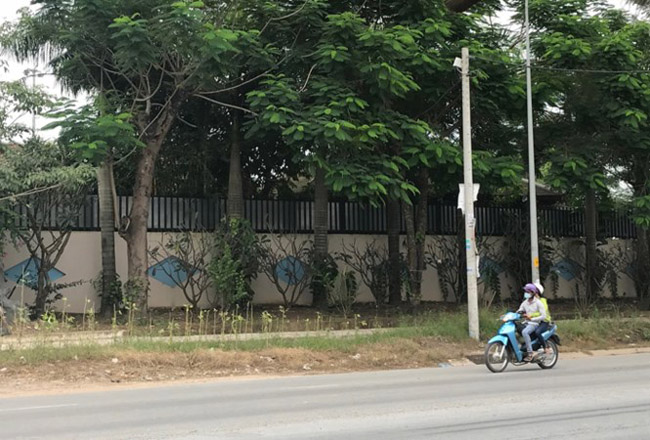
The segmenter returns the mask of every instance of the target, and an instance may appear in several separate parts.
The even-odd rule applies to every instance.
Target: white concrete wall
[[[80,313],[91,307],[98,308],[100,300],[90,281],[98,276],[101,269],[101,245],[100,232],[74,232],[71,237],[69,244],[56,267],[66,275],[57,282],[72,282],[80,280],[85,281],[82,285],[64,290],[66,309],[71,313]],[[187,302],[180,288],[172,288],[152,278],[150,282],[150,296],[149,303],[151,307],[182,307]],[[386,235],[330,235],[329,240],[330,252],[340,252],[344,242],[349,246],[356,242],[356,246],[363,249],[366,244],[374,240],[383,246],[387,245]],[[264,274],[259,274],[252,284],[255,293],[254,302],[260,304],[282,304],[282,298],[276,288]],[[442,295],[436,271],[429,267],[424,274],[422,292],[424,301],[442,301]],[[127,280],[127,271],[126,242],[116,235],[117,270],[122,281]],[[28,258],[30,254],[21,246],[7,249],[4,265],[5,271]],[[622,274],[619,278],[619,295],[626,293],[627,297],[634,296],[633,282],[626,275]],[[22,297],[28,303],[33,301],[34,294],[28,287],[18,286],[12,299],[18,300]],[[521,286],[515,286],[513,281],[502,274],[502,297],[509,297],[513,288],[520,292]],[[568,282],[560,278],[558,297],[571,297],[574,282]],[[368,288],[361,283],[358,302],[372,302],[373,298]],[[149,233],[149,247],[158,245],[162,238],[162,233]],[[311,303],[311,294],[307,292],[298,304],[307,305]],[[609,246],[622,245],[623,241],[611,240]],[[63,306],[64,302],[60,301],[54,306],[60,310]],[[479,285],[479,294],[484,293],[484,286]],[[310,238],[303,235],[297,239]],[[9,282],[9,288],[14,287],[13,283]],[[445,239],[454,240],[454,236]],[[433,238],[427,237],[430,243]]]

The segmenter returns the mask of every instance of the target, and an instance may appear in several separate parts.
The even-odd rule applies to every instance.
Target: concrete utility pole
[[[475,340],[479,339],[478,296],[477,291],[477,257],[475,235],[474,200],[474,190],[472,166],[472,148],[470,90],[469,61],[469,48],[461,48],[462,97],[462,108],[463,122],[462,126],[463,138],[464,197],[465,225],[468,305],[469,336]]]
[[[528,136],[528,154],[529,176],[529,193],[530,215],[531,266],[531,281],[540,283],[539,264],[538,232],[537,217],[536,190],[536,181],[534,151],[534,133],[533,120],[532,97],[532,87],[530,58],[531,54],[530,45],[530,29],[528,0],[525,0],[525,23],[526,45],[526,72],[527,94],[527,114]]]

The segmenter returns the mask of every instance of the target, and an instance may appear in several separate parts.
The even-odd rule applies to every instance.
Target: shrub
[[[283,299],[285,308],[288,309],[296,304],[311,284],[312,264],[311,240],[301,240],[295,235],[272,235],[269,240],[263,240],[262,244],[264,251],[262,255],[261,266],[262,270],[277,288]]]
[[[251,287],[252,280],[257,277],[264,250],[255,232],[246,220],[238,219],[223,220],[214,235],[213,247],[213,254],[209,269],[215,289],[215,297],[211,300],[212,305],[227,309],[235,305],[244,306],[251,301],[254,293]]]
[[[194,310],[199,310],[199,303],[212,284],[212,276],[205,270],[212,247],[211,237],[204,231],[194,234],[190,231],[185,230],[170,234],[164,234],[160,244],[148,252],[157,263],[162,263],[166,260],[173,263],[169,265],[159,265],[160,269],[182,290],[185,297]]]
[[[378,244],[374,241],[367,244],[364,248],[358,247],[356,241],[350,246],[342,245],[343,251],[340,255],[340,259],[344,261],[347,265],[359,274],[362,282],[369,288],[377,304],[385,304],[388,299],[388,268],[388,250],[383,246]]]
[[[328,290],[328,301],[329,305],[334,307],[346,317],[349,316],[358,294],[358,283],[355,272],[344,269],[339,272],[334,281],[331,289]]]

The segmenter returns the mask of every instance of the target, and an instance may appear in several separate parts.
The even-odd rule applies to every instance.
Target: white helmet
[[[533,283],[537,288],[539,292],[540,296],[542,296],[544,292],[544,288],[541,283],[540,281],[537,281]]]

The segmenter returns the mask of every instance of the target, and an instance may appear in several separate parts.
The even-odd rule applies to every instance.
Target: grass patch
[[[407,340],[412,340],[428,338],[449,343],[469,342],[467,316],[463,313],[429,312],[415,317],[406,317],[400,320],[398,327],[383,329],[371,334],[361,333],[343,337],[323,335],[292,338],[282,338],[273,333],[266,333],[264,338],[248,340],[243,337],[238,340],[183,341],[171,340],[126,339],[108,346],[95,344],[90,341],[85,341],[80,345],[69,345],[62,347],[53,347],[45,341],[31,348],[0,352],[0,365],[34,365],[42,363],[83,359],[92,360],[114,357],[121,352],[128,351],[144,353],[189,353],[202,350],[215,350],[253,352],[271,348],[299,349],[313,351],[329,351],[347,354],[357,350],[361,347],[376,344],[385,344],[402,343]],[[496,314],[484,312],[481,317],[482,324],[481,331],[482,335],[487,336],[496,329]]]
[[[566,343],[567,347],[578,350],[583,349],[603,349],[618,345],[637,343],[645,343],[650,342],[650,320],[642,318],[610,319],[612,318],[599,318],[595,319],[579,319],[562,321],[558,323],[560,336]]]
[[[126,353],[179,354],[185,355],[205,351],[255,353],[271,349],[289,349],[304,352],[325,352],[349,355],[364,349],[369,352],[377,346],[398,348],[414,342],[424,349],[435,349],[436,345],[457,346],[464,352],[470,347],[474,350],[480,350],[479,346],[467,337],[468,332],[467,317],[465,313],[429,312],[418,315],[401,318],[397,327],[382,330],[371,334],[359,333],[343,337],[323,335],[292,338],[282,338],[273,333],[266,334],[260,339],[193,341],[133,339],[129,338],[111,345],[101,345],[88,341],[81,344],[56,347],[49,345],[46,341],[31,348],[21,349],[12,349],[0,352],[0,367],[8,367],[57,363],[84,360],[92,361],[109,359],[122,356]],[[575,350],[609,348],[633,343],[642,344],[650,342],[650,320],[639,318],[612,319],[608,318],[594,318],[558,321],[558,331],[565,349]],[[496,333],[499,326],[498,313],[491,311],[481,311],[481,340],[485,341]]]

